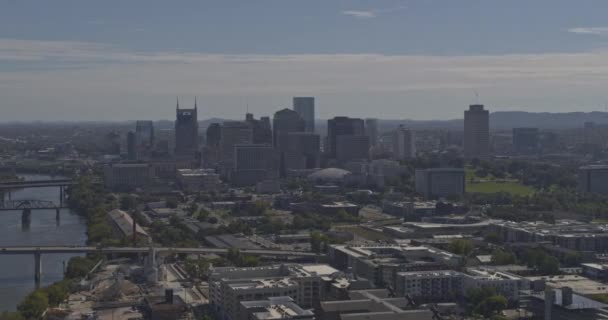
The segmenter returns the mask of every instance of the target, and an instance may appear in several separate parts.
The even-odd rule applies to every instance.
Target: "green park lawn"
[[[496,193],[503,192],[515,195],[523,196],[530,195],[535,192],[535,188],[523,184],[515,180],[510,177],[506,177],[506,179],[512,179],[512,181],[494,181],[498,179],[490,174],[485,177],[479,177],[475,174],[475,170],[471,168],[466,168],[466,191],[472,193]],[[473,183],[471,180],[477,181]]]
[[[523,196],[530,195],[534,193],[534,188],[522,184],[518,182],[497,182],[489,181],[476,183],[472,183],[469,181],[467,181],[466,186],[466,192],[473,193],[497,193],[502,192],[509,193],[515,195]]]

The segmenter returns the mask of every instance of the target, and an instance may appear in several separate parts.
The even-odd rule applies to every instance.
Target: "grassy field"
[[[530,195],[535,192],[535,188],[524,185],[508,176],[501,181],[496,181],[497,179],[493,176],[489,174],[487,177],[479,177],[475,174],[475,170],[470,167],[466,169],[466,191],[473,193],[494,193],[503,192],[521,196]],[[471,180],[475,180],[477,182],[472,182]]]
[[[521,196],[531,195],[535,191],[534,188],[522,184],[517,182],[497,182],[489,181],[477,183],[472,183],[467,180],[466,189],[467,192],[476,193],[494,193],[503,192]]]

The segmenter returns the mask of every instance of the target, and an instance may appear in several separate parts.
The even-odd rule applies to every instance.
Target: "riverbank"
[[[85,245],[87,240],[86,225],[86,219],[69,209],[62,209],[58,221],[55,210],[37,210],[32,213],[31,224],[23,225],[21,219],[21,213],[17,211],[7,211],[0,215],[0,244],[8,246],[24,245],[29,246],[40,246],[52,244],[63,245]],[[34,260],[32,255],[16,255],[12,256],[0,255],[0,310],[16,310],[16,306],[30,293],[35,289],[34,274]],[[42,256],[43,275],[41,285],[46,286],[63,279],[64,273],[64,265],[75,254],[50,254]],[[53,201],[57,201],[59,194],[58,188],[21,189],[12,191],[12,199],[33,199]],[[50,176],[40,175],[22,175],[21,177],[28,180],[35,180],[50,179]]]

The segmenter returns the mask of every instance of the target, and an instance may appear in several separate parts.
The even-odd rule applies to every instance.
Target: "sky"
[[[608,106],[608,22],[605,17],[608,7],[607,0],[216,0],[185,0],[171,1],[149,0],[35,0],[0,0],[0,121],[17,121],[174,119],[176,96],[182,107],[191,107],[196,95],[200,120],[212,117],[242,119],[246,109],[258,116],[271,115],[280,108],[291,107],[292,96],[315,96],[317,118],[324,119],[339,115],[388,119],[460,119],[468,104],[480,102],[492,111],[526,110],[536,112],[605,111]]]

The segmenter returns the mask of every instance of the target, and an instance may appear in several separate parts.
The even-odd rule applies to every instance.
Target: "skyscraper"
[[[137,143],[142,147],[146,149],[150,149],[154,147],[155,142],[154,137],[154,128],[153,121],[138,120],[136,123],[136,129],[135,133],[137,136]]]
[[[409,159],[415,157],[416,153],[415,139],[415,135],[413,131],[409,129],[407,129],[402,125],[400,125],[393,134],[392,145],[393,143],[393,152],[396,159],[401,160]]]
[[[539,149],[539,132],[538,128],[513,128],[513,137],[512,135],[513,148],[516,153],[523,154],[529,154],[536,153]]]
[[[270,145],[266,144],[250,144],[240,145],[234,145],[234,170],[231,179],[232,183],[236,186],[244,186],[253,185],[261,181],[268,179],[273,179],[278,177],[278,158],[276,150]]]
[[[137,160],[137,137],[135,132],[131,131],[129,131],[127,135],[127,156],[128,160]]]
[[[366,134],[369,138],[371,147],[372,146],[376,146],[376,145],[378,141],[378,120],[373,118],[368,118],[366,119],[365,120],[365,130]]]
[[[253,144],[267,144],[272,145],[272,138],[273,140],[271,124],[269,117],[262,117],[258,120],[254,118],[253,114],[247,112],[245,121],[250,124],[252,128],[253,140]]]
[[[196,100],[195,98],[194,109],[179,109],[179,102],[177,102],[176,109],[175,136],[175,153],[179,155],[195,155],[198,151],[198,128],[197,109]]]
[[[252,144],[253,131],[250,125],[244,121],[227,121],[222,124],[220,130],[220,160],[227,171],[230,171],[234,165],[235,145],[241,145]]]
[[[288,148],[287,153],[284,157],[286,163],[285,166],[286,169],[307,169],[318,168],[320,165],[320,136],[311,132],[290,132],[288,135]]]
[[[305,122],[300,115],[296,112],[292,110],[286,108],[275,112],[273,120],[273,146],[278,150],[283,152],[287,150],[288,143],[287,139],[290,132],[301,132],[305,131]]]
[[[336,152],[336,160],[343,163],[345,162],[352,161],[369,160],[369,152],[370,148],[369,137],[364,135],[337,135]]]
[[[466,158],[487,158],[489,155],[489,114],[488,110],[484,110],[484,105],[471,105],[464,113],[464,154]]]
[[[336,117],[328,120],[328,124],[327,145],[325,146],[325,150],[331,158],[336,158],[336,150],[337,140],[338,136],[345,135],[365,135],[364,122],[362,119],[345,117]]]
[[[305,123],[305,132],[315,132],[315,97],[293,97],[293,109],[304,119]]]

